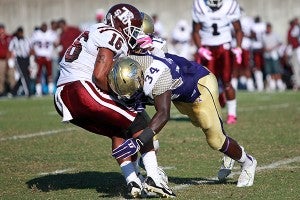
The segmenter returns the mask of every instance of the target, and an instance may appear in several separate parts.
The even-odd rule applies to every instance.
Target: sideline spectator
[[[25,96],[30,97],[30,78],[29,69],[31,49],[30,45],[30,41],[28,38],[24,37],[24,32],[23,27],[18,27],[15,34],[9,45],[9,63],[15,63],[15,68],[19,74],[19,78],[16,83],[11,92],[13,96],[17,96],[20,86],[22,86]]]
[[[254,72],[254,76],[257,89],[257,91],[263,91],[264,89],[264,77],[263,75],[264,67],[263,48],[262,37],[266,30],[266,25],[263,21],[262,23],[260,16],[255,16],[253,25],[251,29],[251,46],[253,55],[254,69],[253,67]]]
[[[175,27],[172,32],[171,39],[171,47],[170,52],[185,58],[189,60],[193,60],[194,58],[194,56],[193,55],[196,50],[196,48],[192,41],[191,35],[192,29],[192,28],[186,20],[179,20],[175,26]]]
[[[14,71],[14,67],[13,63],[9,65],[8,64],[8,56],[9,52],[8,48],[10,40],[13,37],[6,33],[5,25],[4,24],[0,24],[0,96],[2,96],[6,95],[6,93],[11,91],[11,90],[15,84]],[[8,89],[6,89],[6,88],[8,84]]]
[[[266,31],[262,38],[264,51],[265,69],[266,77],[268,85],[268,89],[271,91],[275,91],[277,89],[280,91],[284,91],[286,87],[282,80],[282,75],[283,71],[282,67],[280,63],[279,54],[279,49],[282,43],[279,39],[278,35],[277,34],[273,32],[271,23],[267,23],[266,30]]]
[[[36,78],[36,95],[38,96],[42,96],[42,91],[41,76],[43,68],[45,65],[47,75],[47,79],[48,89],[49,94],[53,94],[54,90],[54,84],[52,78],[52,56],[57,38],[48,30],[48,27],[46,23],[42,23],[40,30],[35,31],[32,37],[31,41],[34,55],[35,55],[36,62],[38,66],[38,70]]]
[[[59,54],[60,48],[58,47],[59,41],[58,25],[58,21],[54,20],[52,20],[50,24],[51,24],[51,27],[49,31],[52,36],[50,36],[56,38],[54,49],[52,53],[51,59],[52,61],[52,66],[53,82],[56,83],[56,74],[58,73],[59,69]],[[56,90],[56,86],[54,86],[55,88]]]
[[[71,46],[73,42],[81,33],[80,29],[77,27],[68,25],[65,19],[61,19],[58,21],[58,25],[61,33],[60,32],[59,39],[59,45],[61,50],[59,53],[58,63],[59,62],[62,60],[62,59],[66,50],[67,50],[69,46]],[[56,84],[59,77],[60,70],[58,70],[56,75],[55,82]]]
[[[295,18],[291,21],[290,26],[290,27],[288,31],[288,44],[292,49],[292,54],[291,63],[293,71],[294,83],[293,88],[295,91],[300,90],[300,27],[298,18]]]
[[[153,14],[152,17],[152,18],[154,22],[154,35],[158,37],[160,37],[166,39],[166,35],[164,26],[163,25],[159,19],[158,15],[157,14]]]
[[[73,42],[81,33],[80,29],[77,27],[68,25],[65,19],[60,19],[58,22],[59,28],[61,32],[60,36],[59,45],[61,45],[62,49],[59,54],[59,61],[61,60],[64,55],[65,52],[68,48]]]
[[[240,84],[245,87],[249,91],[253,91],[255,90],[254,83],[252,76],[251,67],[251,41],[250,37],[251,33],[251,27],[253,24],[253,18],[247,15],[246,14],[243,8],[241,8],[241,18],[240,20],[243,32],[243,38],[241,46],[242,48],[242,61],[239,65],[234,59],[233,62],[233,67],[232,78],[231,83],[235,90],[237,90],[239,85],[238,83],[242,83]],[[236,47],[236,40],[232,40],[232,47]],[[234,31],[232,31],[233,36],[234,35]]]

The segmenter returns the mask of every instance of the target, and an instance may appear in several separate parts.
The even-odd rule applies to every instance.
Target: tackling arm
[[[96,60],[94,67],[93,76],[94,81],[97,86],[101,89],[105,91],[109,91],[108,79],[108,75],[111,70],[113,66],[113,62],[114,52],[106,48],[99,48],[98,54]]]
[[[149,127],[156,133],[160,132],[161,130],[165,125],[168,121],[170,117],[171,99],[171,91],[169,90],[159,95],[154,98],[154,104],[156,111],[150,122]]]

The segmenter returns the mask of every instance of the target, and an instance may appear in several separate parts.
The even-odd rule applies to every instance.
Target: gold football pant
[[[198,88],[200,92],[200,96],[196,99],[194,103],[173,102],[175,106],[182,114],[187,115],[190,119],[193,125],[202,129],[206,136],[206,140],[210,147],[216,150],[220,150],[225,141],[226,137],[225,133],[223,131],[222,127],[222,123],[221,108],[218,99],[219,94],[218,89],[218,83],[215,76],[211,72],[210,74],[198,80]]]

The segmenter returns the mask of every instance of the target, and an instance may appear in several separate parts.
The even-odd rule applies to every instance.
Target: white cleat
[[[222,160],[222,164],[220,169],[218,173],[218,177],[219,181],[225,181],[226,178],[230,175],[234,165],[235,161],[229,157],[225,155],[224,156]]]
[[[242,166],[242,170],[240,175],[238,179],[237,186],[238,187],[248,187],[253,185],[257,163],[256,159],[253,157],[248,155],[252,161],[252,164],[250,165]]]

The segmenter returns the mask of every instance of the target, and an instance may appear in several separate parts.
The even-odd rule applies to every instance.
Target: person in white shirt
[[[39,30],[35,31],[32,36],[31,40],[33,51],[38,68],[36,79],[36,95],[38,96],[42,96],[42,87],[41,80],[42,70],[44,66],[46,69],[46,77],[48,85],[49,94],[53,94],[54,90],[54,85],[52,77],[52,57],[54,49],[57,44],[56,45],[57,40],[58,42],[57,35],[53,34],[53,32],[49,30],[46,23],[42,23],[42,24]]]
[[[243,32],[243,38],[241,46],[242,48],[242,61],[239,65],[234,59],[233,64],[233,70],[231,82],[236,91],[238,89],[238,85],[239,81],[243,86],[246,86],[247,91],[253,91],[255,90],[254,83],[252,76],[251,65],[251,38],[250,40],[251,33],[251,29],[252,25],[254,22],[252,17],[246,15],[245,11],[241,8],[241,11],[242,15],[240,20]],[[232,48],[236,47],[236,40],[232,40]]]
[[[261,21],[261,19],[259,15],[254,18],[254,22],[251,28],[251,45],[254,67],[253,67],[256,86],[256,90],[260,92],[264,90],[264,80],[263,76],[264,70],[263,48],[262,37],[266,30],[266,23]]]
[[[280,40],[278,35],[274,32],[273,32],[271,23],[267,23],[266,30],[265,34],[264,34],[262,39],[264,51],[264,55],[265,69],[266,77],[268,84],[268,88],[270,91],[274,91],[277,89],[280,91],[284,91],[286,87],[282,80],[282,77],[283,69],[280,62],[279,54],[279,50],[282,44],[281,40]]]

